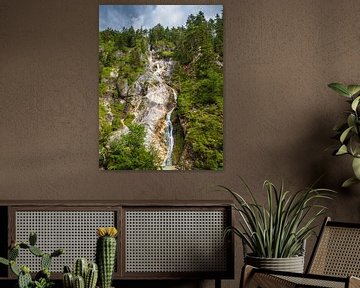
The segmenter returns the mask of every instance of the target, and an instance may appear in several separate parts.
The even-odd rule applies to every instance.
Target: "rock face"
[[[148,65],[145,71],[129,88],[127,93],[129,98],[129,107],[128,113],[135,115],[133,123],[144,125],[146,134],[145,139],[145,146],[156,148],[164,167],[172,151],[169,151],[173,146],[169,140],[169,133],[167,133],[169,124],[172,125],[167,120],[176,106],[176,91],[166,83],[171,74],[174,63],[172,60],[157,59],[154,51],[149,51]],[[109,141],[119,138],[129,129],[125,126],[114,132]]]

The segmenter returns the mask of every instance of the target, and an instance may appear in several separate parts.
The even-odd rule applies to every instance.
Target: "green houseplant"
[[[280,189],[268,180],[264,181],[264,186],[267,196],[267,201],[266,205],[261,205],[256,199],[254,194],[246,183],[242,180],[246,191],[252,201],[247,201],[238,193],[226,187],[220,186],[233,196],[235,200],[233,207],[240,217],[239,227],[232,226],[227,229],[226,233],[232,232],[243,241],[244,247],[248,247],[251,253],[245,255],[245,263],[258,267],[276,270],[283,270],[295,272],[303,272],[304,262],[304,246],[305,242],[314,232],[314,228],[316,227],[315,220],[324,213],[326,207],[318,204],[318,200],[325,199],[331,199],[331,196],[334,191],[327,189],[304,188],[294,193],[285,190],[282,182]]]
[[[360,85],[346,85],[339,83],[332,83],[327,86],[342,96],[346,97],[346,101],[350,104],[350,110],[346,112],[347,116],[346,122],[345,122],[333,128],[337,132],[336,138],[338,138],[340,143],[336,150],[334,151],[334,155],[339,156],[349,154],[352,158],[352,166],[354,174],[354,177],[352,177],[343,182],[342,186],[345,187],[360,183],[360,110],[359,106],[360,98]]]

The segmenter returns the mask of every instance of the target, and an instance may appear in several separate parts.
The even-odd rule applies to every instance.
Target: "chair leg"
[[[352,276],[350,278],[349,276],[349,280],[348,284],[349,283],[348,287],[351,288],[360,288],[360,279],[356,277]]]
[[[241,279],[240,284],[240,288],[272,288],[276,287],[287,288],[295,288],[296,284],[283,279],[277,277],[270,274],[258,272],[256,271],[257,269],[251,266],[247,265],[243,267]],[[356,285],[354,288],[357,287]]]
[[[244,265],[244,267],[242,269],[241,277],[240,281],[239,288],[244,288],[248,287],[249,283],[251,279],[251,275],[253,274],[254,267],[253,267],[249,265]]]

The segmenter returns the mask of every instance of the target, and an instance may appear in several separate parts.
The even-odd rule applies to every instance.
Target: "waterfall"
[[[173,134],[172,114],[177,105],[177,95],[176,90],[169,85],[169,81],[174,63],[172,60],[160,58],[154,50],[149,50],[148,57],[148,64],[144,73],[137,79],[133,85],[132,98],[132,112],[135,116],[133,121],[144,126],[146,135],[144,139],[146,147],[155,147],[161,160],[163,170],[177,170],[173,165],[173,153],[175,141]]]
[[[167,145],[167,154],[163,164],[163,166],[172,166],[172,156],[174,145],[173,124],[172,126],[171,116],[176,106],[177,96],[176,91],[172,88],[175,105],[166,115],[166,119],[165,136],[165,141]]]

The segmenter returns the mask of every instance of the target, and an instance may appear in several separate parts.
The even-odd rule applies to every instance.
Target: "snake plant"
[[[354,177],[352,177],[343,182],[342,186],[345,187],[360,183],[360,109],[359,105],[360,99],[360,85],[346,85],[339,83],[332,83],[327,86],[332,89],[342,96],[346,97],[347,102],[351,105],[350,109],[347,113],[347,117],[346,122],[343,123],[334,127],[334,131],[338,134],[336,135],[339,140],[339,145],[334,152],[335,156],[350,154],[353,158],[352,163],[353,173],[354,171]]]
[[[246,191],[252,201],[246,201],[245,198],[238,193],[224,186],[219,186],[231,194],[235,200],[233,207],[240,215],[239,227],[232,226],[226,229],[226,234],[232,232],[241,238],[244,244],[248,246],[252,253],[252,256],[258,257],[275,258],[286,258],[301,255],[304,242],[313,233],[316,226],[316,219],[325,212],[326,207],[318,204],[318,200],[327,199],[331,199],[334,191],[327,189],[323,189],[305,188],[294,193],[285,190],[282,182],[280,189],[268,180],[264,181],[264,186],[267,196],[267,201],[266,205],[261,205],[255,198],[254,194],[246,183],[242,180]]]

